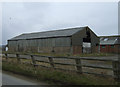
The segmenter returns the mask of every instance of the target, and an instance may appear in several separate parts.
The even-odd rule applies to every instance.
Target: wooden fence
[[[7,54],[7,53],[2,55],[6,56],[5,57],[7,61],[10,58],[17,58],[17,61],[20,62],[21,62],[22,59],[27,59],[31,60],[31,64],[33,64],[35,66],[40,66],[52,68],[57,69],[68,70],[66,69],[62,69],[61,67],[57,67],[55,66],[56,64],[59,65],[68,66],[72,66],[76,67],[76,70],[72,70],[75,71],[81,74],[83,73],[94,74],[98,75],[107,76],[107,75],[103,75],[103,73],[97,74],[98,73],[89,72],[85,72],[83,71],[83,67],[94,68],[96,71],[96,69],[100,69],[111,70],[113,73],[113,75],[108,75],[109,76],[113,76],[115,79],[116,80],[120,82],[120,61],[119,63],[118,58],[114,57],[109,58],[103,57],[59,57],[47,56],[33,55],[25,54],[27,55],[19,54]],[[96,61],[111,62],[111,66],[105,66],[101,64],[100,66],[100,64],[98,65],[96,64],[95,66],[94,63],[96,62],[94,62],[91,64],[83,64],[80,62],[85,60],[94,61]],[[46,66],[38,64],[35,62],[40,62],[49,64],[51,66]],[[65,59],[61,62],[55,62],[55,59]],[[71,62],[71,63],[68,61],[73,60],[74,60],[74,63]],[[47,61],[43,59],[47,59],[49,61]],[[68,62],[63,62],[66,61]],[[44,60],[41,60],[42,59]]]

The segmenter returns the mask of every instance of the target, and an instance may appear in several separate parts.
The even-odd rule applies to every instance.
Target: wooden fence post
[[[75,61],[78,66],[76,66],[77,70],[78,73],[82,74],[82,70],[81,61],[80,59],[75,59]]]
[[[51,67],[54,68],[54,64],[53,59],[52,57],[48,57]]]
[[[118,61],[113,61],[112,64],[114,75],[114,79],[118,82],[120,82],[120,62]]]
[[[20,64],[20,61],[19,54],[16,54],[18,64],[19,62]]]
[[[5,54],[6,62],[8,59],[8,54]]]
[[[32,54],[31,56],[32,62],[35,68],[36,65],[36,62],[34,57],[33,56]]]

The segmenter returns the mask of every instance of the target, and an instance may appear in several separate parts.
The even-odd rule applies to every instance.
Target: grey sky
[[[92,2],[88,3],[76,2],[36,2],[17,2],[19,3],[12,2],[2,3],[2,44],[6,44],[8,39],[12,38],[23,33],[27,33],[44,31],[49,30],[60,29],[72,27],[89,26],[98,36],[103,35],[117,35],[118,33],[118,7],[118,3],[112,2],[102,2],[104,3],[96,2],[98,3]]]

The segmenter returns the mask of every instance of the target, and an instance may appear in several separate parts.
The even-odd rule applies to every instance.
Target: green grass
[[[7,53],[20,54],[24,54],[37,55],[45,56],[49,56],[62,57],[60,56],[64,57],[63,56],[67,57],[71,56],[84,57],[89,57],[94,56],[95,57],[108,56],[112,56],[116,54],[108,53],[98,53],[84,54],[85,53],[75,55],[69,54],[63,54],[49,53],[38,53],[24,52],[11,52],[7,51],[9,52],[4,52],[2,53]]]
[[[28,64],[21,64],[14,61],[14,62],[3,61],[2,69],[6,71],[8,71],[19,74],[33,78],[34,78],[40,81],[44,81],[50,84],[54,84],[56,85],[60,84],[67,85],[116,85],[117,83],[111,78],[100,77],[92,75],[82,74],[78,74],[74,72],[66,71],[68,72],[57,70],[55,70],[50,68],[34,67],[32,65]]]
[[[115,54],[105,53],[93,53],[89,54],[84,54],[76,55],[74,56],[86,57],[90,57],[94,56],[95,57],[108,56],[113,56]]]

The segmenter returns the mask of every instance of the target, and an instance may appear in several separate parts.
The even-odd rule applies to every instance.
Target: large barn
[[[99,38],[89,27],[77,27],[75,28],[64,29],[58,30],[48,31],[44,32],[30,33],[22,34],[13,38],[8,40],[8,51],[17,52],[30,52],[47,53],[65,53],[74,54],[89,53],[98,52]]]

